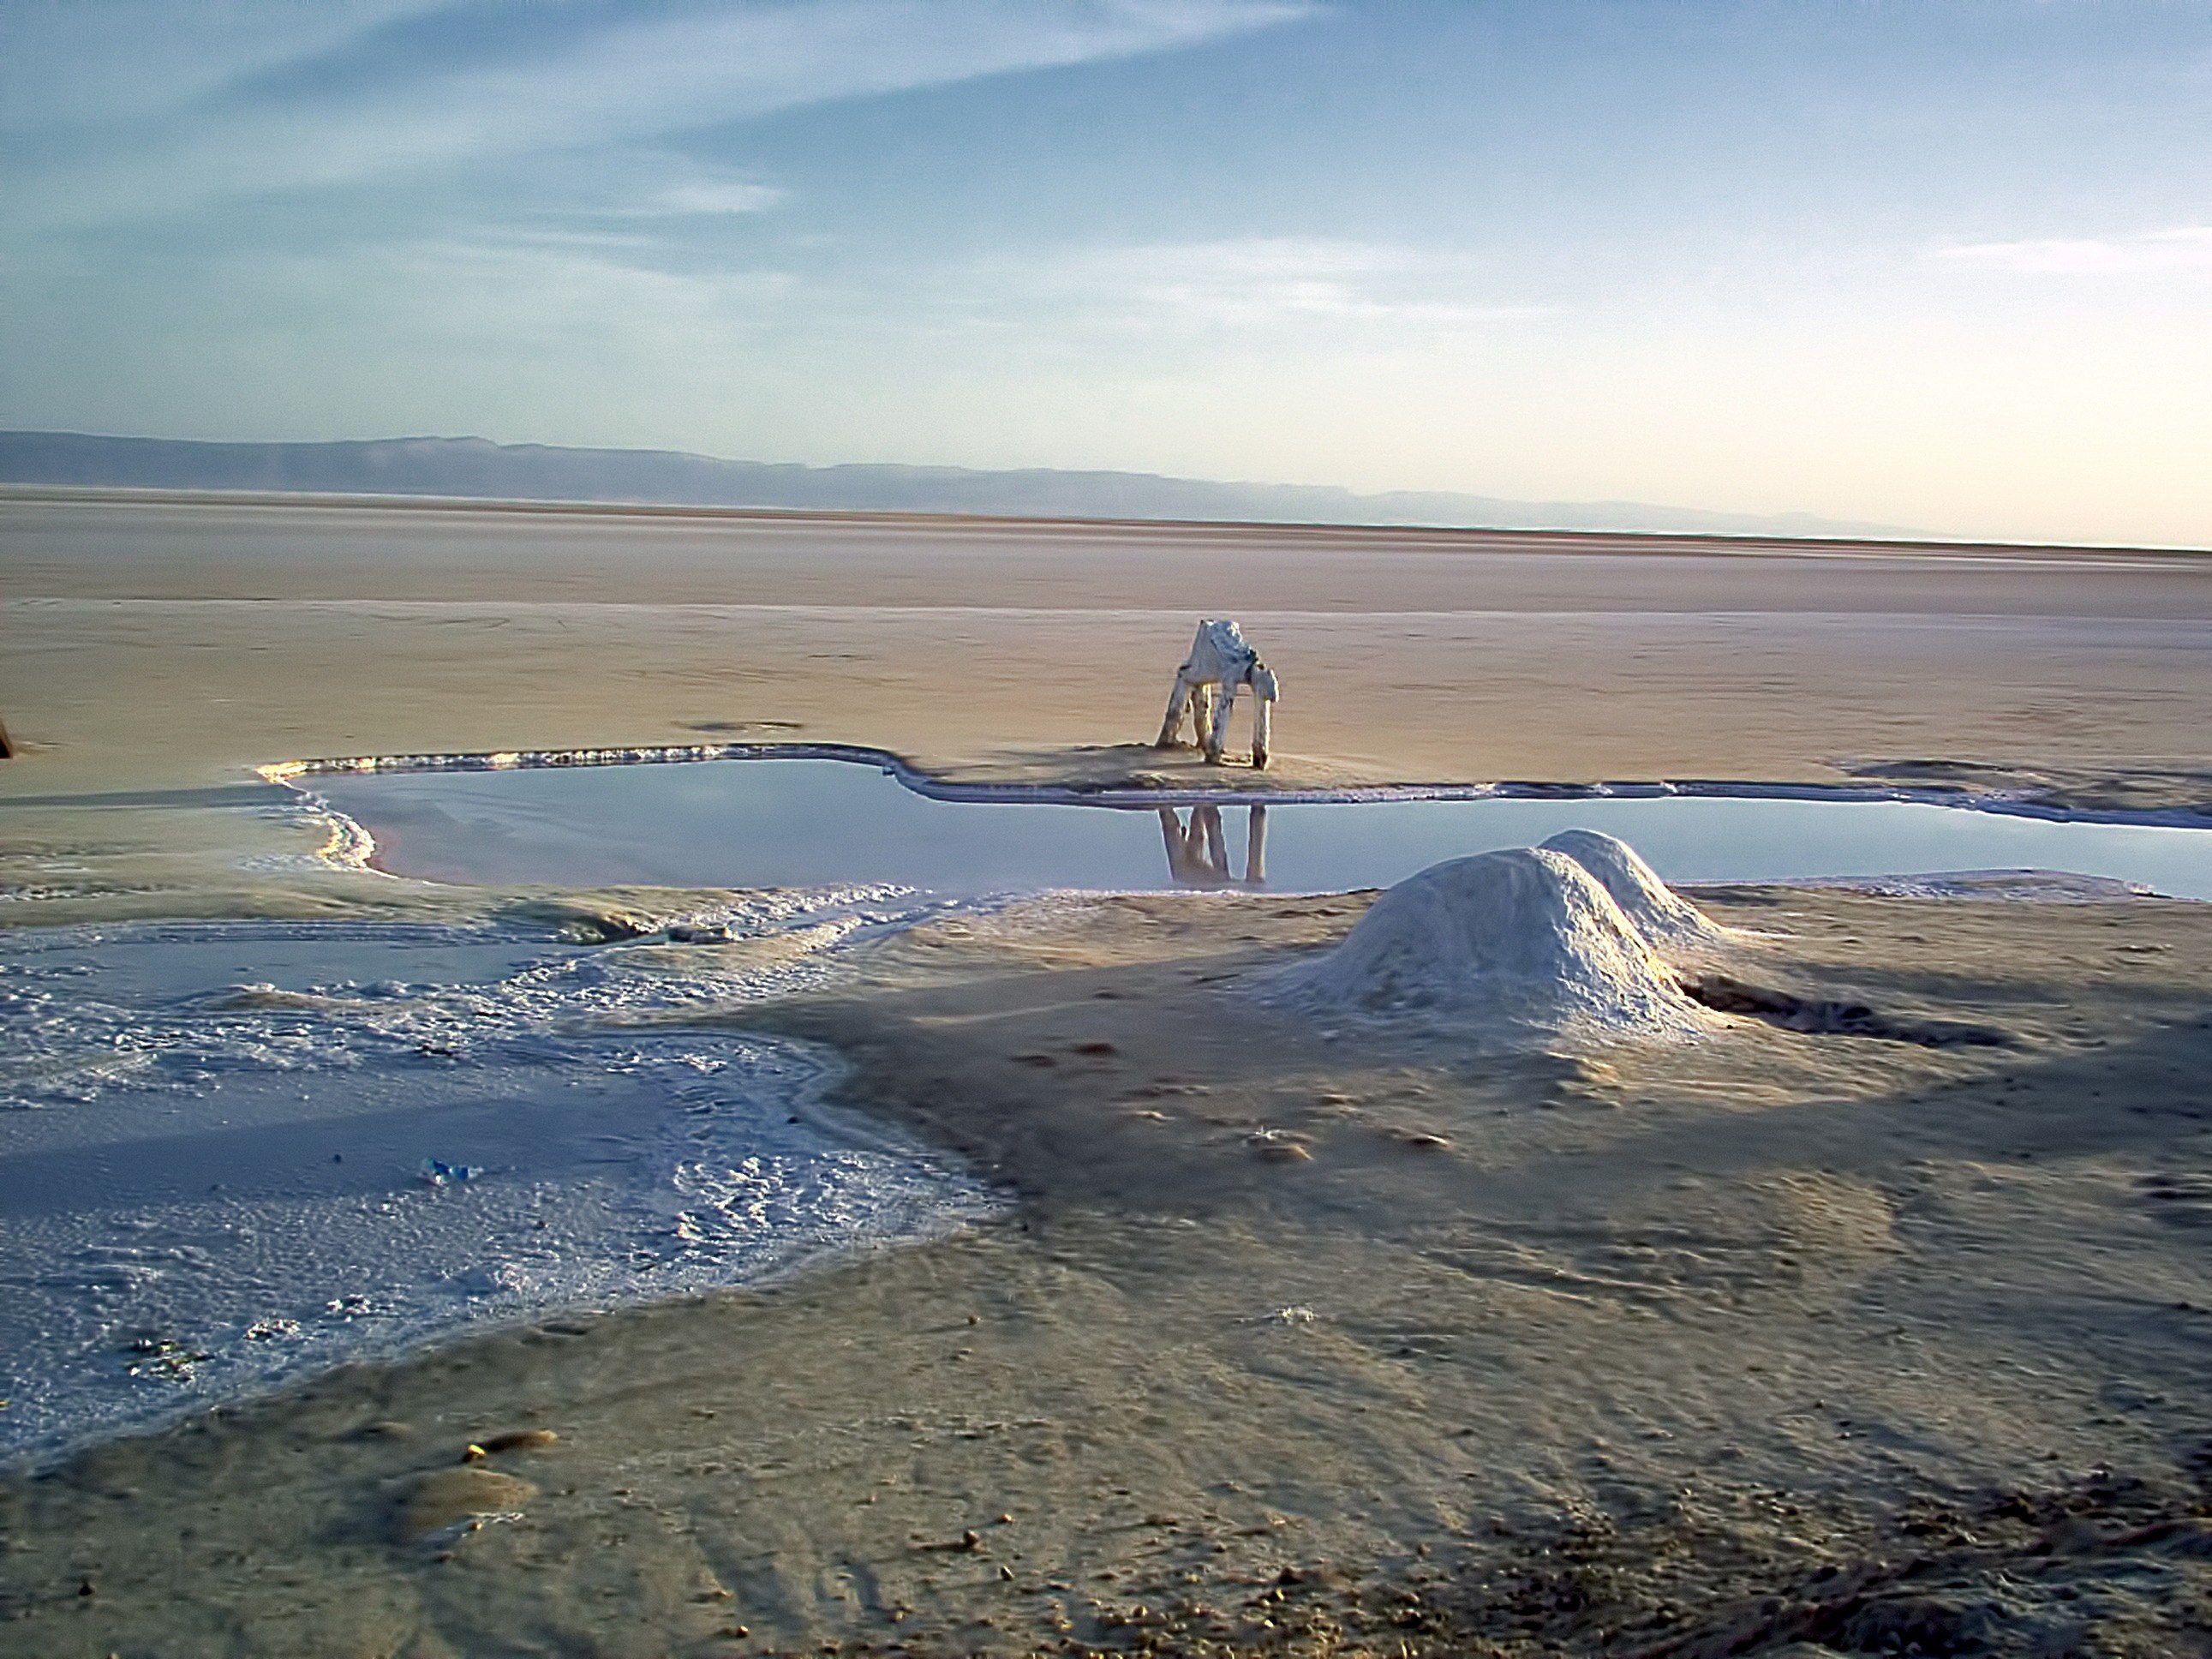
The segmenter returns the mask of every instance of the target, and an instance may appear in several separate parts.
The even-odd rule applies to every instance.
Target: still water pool
[[[641,884],[738,888],[890,883],[945,894],[1252,885],[1295,892],[1384,886],[1442,859],[1540,842],[1569,827],[1598,830],[1630,842],[1670,881],[1778,880],[2028,869],[2118,879],[2177,897],[2212,898],[2212,829],[2051,819],[1910,801],[1674,795],[1642,798],[1404,799],[1164,806],[937,799],[915,790],[879,766],[823,759],[738,759],[657,765],[557,766],[319,775],[303,786],[371,832],[381,866],[394,872],[460,884]]]

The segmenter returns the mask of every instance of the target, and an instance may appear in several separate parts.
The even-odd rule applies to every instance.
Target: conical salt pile
[[[1281,975],[1279,988],[1296,1001],[1372,1015],[1426,1017],[1470,1035],[1534,1036],[1574,1030],[1599,1034],[1659,1036],[1694,1032],[1710,1019],[1679,990],[1673,975],[1604,887],[1577,860],[1555,850],[1525,848],[1492,852],[1443,863],[1415,874],[1384,893],[1334,951]]]
[[[1582,866],[1607,892],[1644,936],[1656,944],[1721,938],[1725,931],[1692,904],[1673,891],[1632,847],[1617,838],[1588,830],[1571,830],[1554,836],[1540,844],[1542,848],[1564,854]]]

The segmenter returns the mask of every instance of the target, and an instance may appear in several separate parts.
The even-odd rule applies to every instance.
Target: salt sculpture
[[[1271,707],[1279,694],[1277,678],[1243,637],[1236,621],[1226,619],[1205,619],[1199,623],[1191,653],[1180,666],[1156,747],[1169,748],[1178,745],[1186,714],[1190,717],[1194,739],[1203,746],[1206,763],[1220,765],[1237,688],[1249,685],[1255,696],[1251,764],[1257,769],[1268,765]]]

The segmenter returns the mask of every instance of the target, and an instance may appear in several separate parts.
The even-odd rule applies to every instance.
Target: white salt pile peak
[[[1280,976],[1278,988],[1297,1001],[1370,1015],[1422,1017],[1466,1035],[1510,1040],[1562,1035],[1665,1036],[1693,1034],[1712,1021],[1685,996],[1650,944],[1590,872],[1566,853],[1518,848],[1437,864],[1388,890],[1336,949]]]
[[[1625,841],[1593,830],[1576,829],[1557,834],[1540,843],[1542,849],[1560,853],[1575,860],[1599,883],[1644,937],[1656,945],[1721,938],[1726,931],[1667,886],[1648,863]]]

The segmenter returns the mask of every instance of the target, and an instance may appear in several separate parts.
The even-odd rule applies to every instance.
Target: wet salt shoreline
[[[713,950],[576,945],[538,927],[317,922],[153,924],[14,930],[0,938],[0,1018],[9,1059],[0,1076],[0,1464],[24,1466],[360,1359],[386,1360],[501,1324],[758,1283],[860,1250],[943,1235],[992,1209],[985,1189],[941,1157],[825,1109],[821,1098],[840,1073],[834,1056],[790,1040],[684,1028],[686,1017],[821,976],[817,963],[717,971]]]

